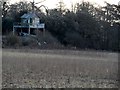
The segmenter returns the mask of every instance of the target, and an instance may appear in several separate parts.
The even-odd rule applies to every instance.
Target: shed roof
[[[39,18],[35,13],[31,12],[26,14],[25,14],[20,17],[22,18]]]

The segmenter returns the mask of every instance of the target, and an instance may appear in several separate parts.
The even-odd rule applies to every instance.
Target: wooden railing
[[[19,26],[24,27],[29,27],[29,26],[33,28],[45,28],[45,24],[43,23],[38,24],[26,23],[14,23],[13,26],[21,27]]]

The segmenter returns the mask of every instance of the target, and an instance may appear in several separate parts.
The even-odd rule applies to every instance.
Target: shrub
[[[8,46],[20,46],[21,44],[21,40],[18,36],[14,35],[11,33],[6,36],[6,40],[5,45]]]
[[[36,41],[33,37],[29,36],[25,37],[21,37],[22,41],[22,46],[27,46],[31,48],[34,48],[38,46]]]
[[[37,33],[37,39],[39,42],[49,44],[58,43],[58,40],[54,37],[48,32],[47,31],[44,33],[43,33],[39,31]]]
[[[37,42],[38,42],[40,47],[43,48],[57,48],[61,47],[61,45],[59,41],[47,31],[44,33],[43,33],[39,31],[37,31],[36,34],[37,35],[36,38]]]

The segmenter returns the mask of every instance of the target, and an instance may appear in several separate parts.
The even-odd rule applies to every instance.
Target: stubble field
[[[116,53],[101,52],[95,51],[83,51],[63,50],[19,50],[7,49],[3,49],[2,54],[2,71],[3,69],[2,76],[2,87],[5,88],[101,88],[99,87],[106,88],[117,88],[118,86],[118,54]]]

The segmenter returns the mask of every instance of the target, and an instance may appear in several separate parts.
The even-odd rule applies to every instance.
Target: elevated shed
[[[30,12],[21,16],[21,22],[17,23],[14,23],[13,28],[13,34],[17,33],[19,35],[22,33],[26,33],[30,35],[31,34],[35,34],[35,31],[38,30],[42,32],[45,32],[45,24],[40,22],[40,18],[34,13],[32,12]]]

